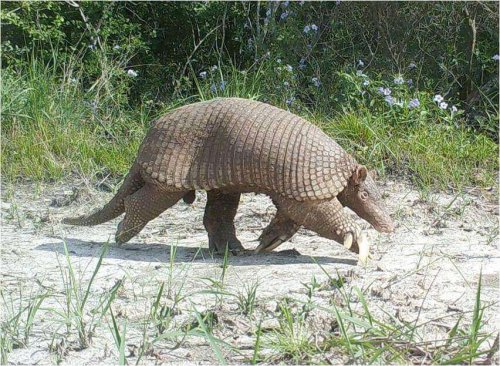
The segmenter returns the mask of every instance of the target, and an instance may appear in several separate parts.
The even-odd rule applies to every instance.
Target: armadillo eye
[[[367,192],[366,191],[362,191],[361,193],[360,191],[360,198],[364,200],[366,200],[368,197],[369,196]]]

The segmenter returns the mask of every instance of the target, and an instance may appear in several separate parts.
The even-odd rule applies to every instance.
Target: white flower
[[[493,56],[492,59],[496,61],[499,61],[500,60],[500,56],[497,54]]]
[[[439,104],[439,108],[445,110],[443,109],[447,109],[448,105],[446,102],[442,102]]]
[[[398,77],[394,78],[394,82],[396,85],[400,85],[404,83],[404,79],[400,76],[396,76]]]
[[[203,79],[205,79],[207,76],[207,72],[205,71],[203,71],[199,73],[199,76]]]
[[[290,86],[289,82],[286,81],[282,84],[286,87],[289,87]]]
[[[112,48],[116,50],[121,49],[120,45],[116,45]]]
[[[311,28],[313,31],[318,31],[318,29],[319,29],[317,25],[313,24],[312,23]]]
[[[362,84],[364,86],[368,86],[370,84],[369,80],[364,80]]]
[[[311,29],[312,28],[308,25],[306,25],[303,30],[303,32],[307,34]]]
[[[276,62],[279,64],[281,64],[282,60],[281,59],[277,59]]]
[[[417,67],[417,65],[413,62],[411,62],[408,67],[409,69],[413,69]]]
[[[305,1],[300,1],[299,4],[300,6],[304,5]]]
[[[438,94],[434,96],[433,101],[438,103],[442,102],[444,98],[440,95]]]
[[[321,83],[321,82],[317,77],[313,77],[311,80],[316,87],[320,87]]]
[[[138,73],[132,69],[129,69],[127,72],[128,76],[133,77],[137,77],[138,75]]]
[[[458,111],[457,107],[453,105],[451,108],[451,112],[454,113],[456,113]]]
[[[362,60],[358,60],[357,66],[358,65],[360,67],[364,67],[365,64],[364,63]]]
[[[379,93],[380,93],[385,96],[389,96],[391,94],[391,90],[388,88],[379,87],[378,89]]]
[[[218,69],[217,65],[213,65],[210,69],[211,72],[217,71]]]
[[[286,66],[286,70],[290,72],[294,71],[293,70],[293,67],[291,65],[287,64]]]

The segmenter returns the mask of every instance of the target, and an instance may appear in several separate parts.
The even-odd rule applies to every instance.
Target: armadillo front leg
[[[172,206],[180,200],[186,192],[166,192],[162,190],[157,186],[148,183],[136,192],[125,199],[125,216],[118,226],[115,238],[116,243],[120,244],[126,242],[139,233],[149,221],[155,218],[168,208]]]
[[[337,241],[356,253],[360,253],[360,244],[363,248],[362,253],[366,257],[369,244],[366,238],[362,233],[358,225],[343,211],[343,207],[336,197],[330,200],[314,201],[305,201],[301,202],[291,199],[277,197],[275,198],[284,214],[299,225],[303,225],[307,229],[311,230],[322,236]],[[367,260],[360,257],[361,261]]]
[[[256,253],[261,252],[269,252],[273,250],[283,243],[287,241],[297,232],[300,227],[301,226],[288,218],[279,207],[276,215],[271,221],[269,225],[263,230],[263,232],[259,238],[259,246],[255,250]]]
[[[220,253],[224,253],[227,245],[229,250],[234,251],[242,251],[244,249],[240,242],[236,237],[234,223],[234,218],[236,214],[240,198],[240,193],[225,193],[219,190],[211,190],[207,192],[207,202],[203,222],[209,237],[209,249]]]

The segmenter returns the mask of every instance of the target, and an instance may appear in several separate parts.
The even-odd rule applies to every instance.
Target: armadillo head
[[[364,165],[359,165],[350,178],[347,186],[338,196],[339,201],[345,206],[349,207],[352,210],[359,216],[371,224],[377,231],[384,232],[391,232],[395,229],[392,219],[386,211],[384,207],[382,198],[373,179]]]

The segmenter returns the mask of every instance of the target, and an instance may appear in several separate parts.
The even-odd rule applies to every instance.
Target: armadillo
[[[380,232],[391,232],[395,226],[386,211],[375,183],[365,166],[361,165],[339,145],[319,128],[301,117],[279,108],[257,101],[238,98],[220,98],[187,105],[171,111],[154,121],[139,149],[138,155],[118,192],[102,209],[85,216],[63,219],[64,223],[76,225],[97,225],[115,218],[125,212],[125,216],[118,226],[115,238],[117,243],[124,243],[139,233],[145,225],[181,199],[192,203],[194,190],[207,190],[207,202],[203,221],[209,237],[209,248],[219,252],[244,250],[235,233],[234,219],[242,193],[255,192],[269,195],[277,207],[277,213],[260,237],[257,252],[272,250],[292,237],[300,227],[305,227],[324,237],[335,240],[351,250],[363,254],[361,261],[366,261],[369,245],[365,234],[351,217],[342,208],[346,205]]]

